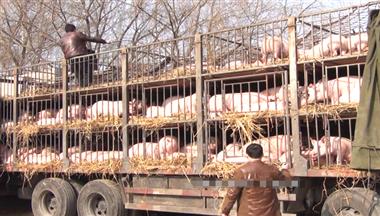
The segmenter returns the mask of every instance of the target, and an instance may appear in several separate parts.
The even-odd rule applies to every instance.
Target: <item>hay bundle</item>
[[[16,133],[20,140],[21,144],[27,144],[30,138],[37,135],[38,133],[45,132],[50,132],[53,130],[61,129],[65,127],[71,128],[81,132],[83,132],[87,135],[91,134],[95,130],[107,128],[111,128],[110,127],[115,129],[121,127],[122,123],[119,117],[112,116],[110,117],[100,117],[96,119],[90,121],[80,120],[76,120],[68,122],[65,124],[55,123],[57,124],[43,125],[38,125],[33,122],[22,122],[14,127],[10,127],[6,129],[7,136],[10,136],[12,132]]]
[[[182,113],[180,114],[175,115],[168,117],[161,117],[151,118],[143,116],[132,116],[130,122],[131,123],[136,124],[140,126],[145,129],[158,129],[170,123],[174,123],[182,120],[193,121],[194,121],[196,117],[195,114],[187,113]]]
[[[358,107],[358,103],[350,103],[346,104],[331,105],[319,104],[309,104],[305,106],[301,107],[299,111],[300,115],[306,115],[306,116],[310,115],[313,117],[320,115],[325,114],[336,119],[340,119],[340,116],[344,113],[348,113],[357,112]]]
[[[111,160],[97,161],[84,161],[80,163],[77,163],[71,164],[67,171],[69,173],[77,172],[87,174],[87,175],[92,174],[104,174],[102,175],[109,174],[114,174],[118,172],[122,167],[122,163],[123,163],[121,159],[109,159]]]
[[[19,138],[21,144],[27,144],[30,138],[37,135],[38,133],[45,132],[49,132],[53,130],[60,129],[62,126],[62,124],[38,125],[31,123],[21,122],[13,128],[11,129],[7,129],[7,133],[9,136],[11,132],[15,132]]]
[[[221,118],[224,120],[227,125],[226,129],[230,129],[234,132],[238,132],[241,136],[241,140],[245,142],[252,142],[254,137],[255,139],[259,138],[264,137],[261,132],[262,132],[262,127],[261,129],[260,123],[270,121],[274,117],[280,116],[282,113],[278,111],[260,111],[262,112],[248,113],[224,113]],[[258,137],[255,136],[256,133]]]
[[[232,178],[235,170],[238,166],[237,164],[225,162],[213,162],[207,164],[202,168],[201,173],[202,174],[204,175],[215,176],[218,178],[228,179]]]
[[[240,164],[238,163],[231,163],[223,161],[215,161],[217,162],[212,162],[205,165],[203,169],[201,170],[201,174],[206,175],[212,176],[216,176],[217,178],[228,179],[232,178],[236,169]],[[270,161],[272,162],[266,161],[262,161],[267,164],[276,166],[279,170],[281,167],[281,165],[279,161]]]
[[[142,116],[138,117],[137,116],[133,116],[130,121],[130,123],[136,124],[140,126],[145,129],[158,129],[169,123],[177,121],[175,117],[165,117],[151,118]]]
[[[39,164],[28,163],[22,162],[17,162],[15,165],[15,169],[25,173],[28,176],[33,176],[35,173],[40,172],[56,172],[62,170],[63,166],[63,165],[62,161],[58,160],[53,160],[47,163]]]
[[[70,128],[74,128],[75,130],[83,132],[86,134],[91,134],[92,131],[107,128],[113,128],[115,129],[121,127],[122,123],[122,119],[120,117],[112,116],[102,116],[95,119],[88,121],[80,120],[76,120],[68,122],[65,126]]]
[[[39,126],[31,124],[24,123],[20,123],[22,124],[18,124],[15,128],[14,126],[14,133],[15,131],[20,140],[21,144],[22,145],[26,145],[28,142],[30,137],[34,136],[38,134],[40,130],[39,131]]]
[[[144,173],[159,172],[178,173],[182,173],[186,174],[191,168],[191,160],[183,154],[179,154],[177,155],[173,155],[173,157],[171,157],[164,159],[159,159],[159,160],[151,158],[136,157],[132,158],[129,160],[130,166],[130,171],[136,173]]]

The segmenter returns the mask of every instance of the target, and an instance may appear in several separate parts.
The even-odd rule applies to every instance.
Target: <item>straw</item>
[[[201,174],[211,176],[216,176],[217,178],[228,179],[232,178],[236,169],[238,166],[237,164],[225,162],[211,162],[213,163],[209,163],[204,166],[201,171]]]
[[[129,159],[130,169],[129,171],[136,173],[140,173],[149,174],[155,172],[177,173],[181,173],[185,174],[191,170],[191,159],[190,159],[183,154],[177,154],[179,155],[174,155],[165,159],[158,159],[138,157],[134,157]]]
[[[77,172],[89,175],[92,174],[103,174],[101,175],[110,174],[116,174],[122,167],[122,163],[124,162],[120,159],[109,159],[111,160],[97,161],[84,161],[80,163],[75,163],[71,164],[67,171],[69,173],[77,173]]]
[[[353,112],[357,112],[358,107],[358,103],[350,103],[346,104],[331,105],[319,104],[311,104],[304,106],[300,108],[299,113],[301,115],[310,115],[313,117],[320,115],[327,114],[327,115],[336,119],[340,119],[340,117],[344,114],[352,113]]]
[[[221,119],[223,119],[227,125],[226,130],[230,129],[234,132],[239,132],[240,136],[241,134],[242,141],[247,142],[251,142],[255,139],[259,138],[264,137],[262,133],[263,129],[261,128],[260,124],[270,121],[272,118],[281,116],[283,113],[279,111],[259,111],[261,112],[247,113],[226,113],[222,114]]]
[[[194,121],[196,118],[195,114],[189,114],[191,113],[182,114],[184,113],[180,114],[179,114],[168,117],[161,117],[151,118],[143,116],[132,116],[130,122],[132,124],[136,124],[145,129],[158,129],[170,123],[176,122],[179,121]]]
[[[63,165],[62,161],[58,160],[53,160],[47,163],[39,164],[28,163],[22,162],[16,162],[15,165],[15,169],[20,171],[23,172],[24,178],[27,178],[25,179],[30,180],[36,173],[41,172],[56,172],[62,170],[63,166]]]

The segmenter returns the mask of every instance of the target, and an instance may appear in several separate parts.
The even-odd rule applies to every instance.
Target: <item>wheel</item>
[[[34,215],[43,216],[76,216],[76,199],[77,197],[73,188],[68,182],[62,179],[56,178],[48,178],[40,181],[36,186],[33,191],[32,196],[32,210]]]
[[[73,188],[77,197],[78,197],[80,192],[83,187],[83,183],[80,182],[80,181],[72,179],[70,179],[69,182],[70,184]]]
[[[379,198],[376,192],[367,189],[361,188],[354,188],[350,189],[342,189],[335,192],[328,196],[322,208],[322,216],[333,216],[337,215],[342,216],[375,216],[380,215],[380,211]]]
[[[77,203],[78,212],[79,216],[124,216],[124,205],[121,192],[118,186],[115,182],[108,180],[95,180],[88,183],[84,186],[80,192]]]

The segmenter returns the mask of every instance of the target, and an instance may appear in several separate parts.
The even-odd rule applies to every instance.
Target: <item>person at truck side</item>
[[[222,216],[228,216],[235,202],[238,201],[237,212],[237,216],[279,216],[281,215],[279,202],[277,197],[277,193],[274,188],[256,187],[248,187],[244,188],[240,187],[229,188],[225,197],[219,210]],[[234,180],[248,180],[259,181],[263,180],[265,181],[290,179],[290,175],[286,170],[280,171],[273,165],[266,164],[261,160],[263,156],[263,149],[261,145],[253,143],[246,148],[246,154],[250,157],[250,161],[238,167],[234,173]]]
[[[103,44],[107,43],[104,39],[97,37],[92,37],[88,36],[81,32],[77,31],[75,25],[71,24],[65,24],[65,32],[66,32],[60,40],[59,43],[65,58],[69,63],[71,72],[73,73],[80,86],[83,87],[91,85],[92,81],[92,74],[93,70],[97,68],[97,61],[94,56],[90,56],[78,57],[80,56],[87,55],[95,52],[87,48],[86,43],[88,42],[103,43]]]

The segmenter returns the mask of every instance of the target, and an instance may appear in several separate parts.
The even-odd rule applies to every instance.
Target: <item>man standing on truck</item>
[[[280,216],[280,205],[277,197],[277,193],[274,188],[254,187],[248,187],[244,188],[240,187],[236,187],[228,190],[221,206],[220,212],[222,216],[228,216],[236,200],[238,200],[237,213],[238,216]],[[234,180],[266,181],[290,179],[290,175],[284,171],[280,171],[274,166],[266,164],[261,160],[263,156],[263,149],[261,145],[253,143],[246,148],[247,155],[251,158],[250,161],[238,167],[235,171],[234,176]]]
[[[97,68],[97,61],[94,56],[90,56],[78,57],[79,56],[87,55],[95,52],[87,48],[86,42],[107,43],[104,39],[97,37],[90,37],[80,32],[76,31],[76,27],[72,24],[65,24],[65,32],[66,32],[60,40],[59,43],[65,58],[69,63],[71,72],[74,73],[76,80],[79,81],[80,86],[83,87],[91,85],[92,81],[92,74],[93,70]]]

